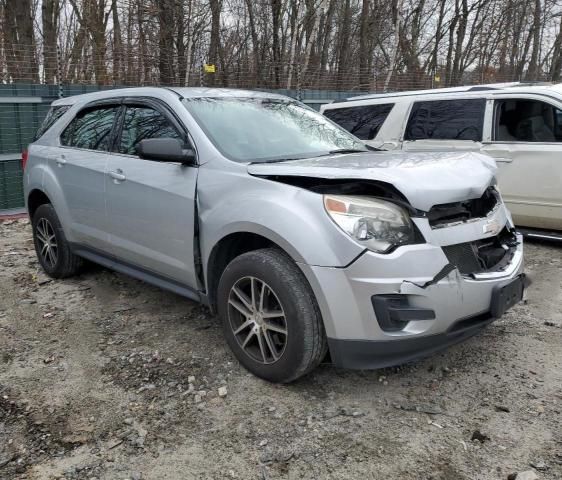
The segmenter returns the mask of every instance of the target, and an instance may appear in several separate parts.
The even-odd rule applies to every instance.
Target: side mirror
[[[188,165],[195,165],[196,157],[194,150],[182,148],[182,144],[180,140],[173,138],[152,138],[141,140],[138,144],[136,148],[138,156],[143,159],[161,162],[177,162]]]

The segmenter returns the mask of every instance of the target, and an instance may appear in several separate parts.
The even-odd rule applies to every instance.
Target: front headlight
[[[398,206],[390,202],[363,196],[331,195],[324,195],[324,204],[327,212],[336,224],[344,231],[362,245],[371,250],[380,253],[385,253],[397,246],[415,242],[415,231],[408,213]]]

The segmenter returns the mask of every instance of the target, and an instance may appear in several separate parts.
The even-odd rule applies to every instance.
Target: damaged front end
[[[485,158],[474,154],[451,153],[444,163],[439,155],[410,158],[383,155],[362,161],[360,157],[298,161],[280,165],[252,166],[248,169],[252,175],[317,193],[323,197],[325,210],[332,218],[339,214],[338,226],[365,251],[346,266],[300,265],[316,293],[326,329],[332,361],[339,366],[353,368],[377,368],[395,365],[426,355],[468,338],[499,317],[521,299],[525,285],[522,237],[516,233],[510,216],[494,184],[495,167]],[[389,240],[381,248],[380,240]],[[396,208],[402,210],[401,220]]]
[[[431,234],[440,238],[443,251],[449,262],[457,268],[461,274],[472,276],[495,272],[501,272],[507,268],[514,258],[520,241],[508,216],[500,195],[494,186],[489,186],[482,196],[477,198],[449,204],[433,206],[427,214],[427,221],[430,227]],[[468,241],[456,243],[446,241],[448,232],[462,229],[464,225]],[[460,234],[454,238],[463,238]],[[469,227],[474,224],[474,228]]]

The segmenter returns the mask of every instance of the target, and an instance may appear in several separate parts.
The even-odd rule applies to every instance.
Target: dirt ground
[[[562,245],[527,243],[526,250],[527,273],[534,279],[526,304],[521,304],[475,338],[428,359],[398,368],[364,372],[342,371],[325,364],[310,375],[289,386],[271,385],[245,372],[226,348],[217,319],[202,306],[119,274],[91,265],[77,278],[51,282],[38,269],[27,220],[0,223],[0,479],[96,479],[100,480],[219,479],[507,479],[512,473],[530,471],[542,479],[562,479]],[[225,386],[228,394],[220,398],[218,388]]]

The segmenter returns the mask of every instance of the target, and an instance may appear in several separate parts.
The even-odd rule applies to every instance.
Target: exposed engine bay
[[[500,197],[495,187],[490,186],[480,198],[447,204],[433,206],[430,210],[427,215],[430,224],[432,228],[441,228],[455,224],[470,221],[470,220],[484,218],[500,204]]]

